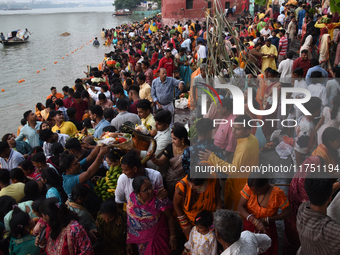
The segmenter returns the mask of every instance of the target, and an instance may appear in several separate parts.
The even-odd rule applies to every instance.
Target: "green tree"
[[[130,9],[135,8],[138,3],[140,3],[140,0],[115,0],[114,4],[113,2],[113,7],[114,5],[116,10],[125,9]]]

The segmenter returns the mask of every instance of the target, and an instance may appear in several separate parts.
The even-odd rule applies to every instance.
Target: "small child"
[[[37,221],[35,226],[33,229],[31,234],[35,236],[38,236],[45,227],[46,227],[47,223],[42,219],[42,215],[39,209],[40,206],[43,200],[44,199],[38,199],[33,202],[31,206],[33,213],[39,218],[35,218],[35,221]]]
[[[211,213],[207,211],[202,211],[196,216],[195,221],[195,225],[192,229],[190,233],[189,240],[184,244],[185,248],[182,255],[198,255],[202,254],[207,255],[213,255],[217,254],[217,243],[214,231],[211,229],[213,222],[213,217]]]
[[[174,70],[173,74],[173,78],[175,78],[177,80],[182,80],[180,76],[179,70]],[[180,91],[178,87],[175,87],[175,99],[179,99],[179,97],[182,92],[183,91]]]

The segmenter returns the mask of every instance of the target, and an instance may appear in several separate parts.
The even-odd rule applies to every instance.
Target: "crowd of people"
[[[209,55],[207,41],[216,31],[214,24],[196,21],[176,22],[170,27],[163,24],[159,16],[109,29],[103,28],[101,34],[110,50],[98,67],[88,67],[85,78],[77,78],[73,85],[63,87],[60,94],[54,86],[44,102],[37,102],[35,111],[29,110],[24,113],[17,132],[10,131],[2,137],[0,144],[0,227],[1,231],[0,254],[59,254],[137,254],[144,255],[175,254],[224,254],[337,254],[340,246],[335,238],[340,228],[340,197],[337,193],[340,183],[334,174],[338,169],[340,138],[340,86],[337,78],[340,78],[339,14],[330,12],[329,2],[323,1],[321,6],[314,2],[302,3],[291,0],[280,7],[274,0],[273,7],[270,3],[253,16],[248,16],[248,4],[244,0],[242,6],[245,16],[232,23],[232,30],[225,29],[225,45],[231,63],[220,72],[225,79],[244,90],[245,115],[233,115],[233,97],[227,90],[216,89],[222,104],[211,103],[206,114],[201,113],[200,101],[204,92],[199,87],[203,82],[213,86],[215,78],[207,64]],[[288,134],[282,139],[291,146],[293,163],[300,170],[292,180],[287,194],[260,173],[254,172],[239,176],[231,172],[227,177],[218,175],[198,177],[192,173],[195,166],[250,167],[259,166],[260,155],[273,144],[270,139],[277,128]],[[298,107],[288,107],[287,116],[281,116],[278,109],[268,116],[255,116],[247,105],[247,94],[252,91],[253,108],[268,111],[281,95],[273,92],[285,87],[304,88],[311,92],[311,99],[303,105],[311,115],[305,115]],[[134,147],[128,150],[119,149],[113,145],[99,145],[95,142],[104,137],[118,138],[126,126],[145,126],[157,145],[154,154],[150,154],[151,143],[134,138]],[[107,171],[119,165],[123,171],[118,178],[114,197],[102,200],[95,192],[98,178],[105,176]],[[189,138],[187,127],[175,121],[174,100],[189,94],[187,115],[192,119]],[[296,122],[296,128],[285,128],[266,120],[286,117]],[[284,243],[280,245],[275,222],[284,220]],[[233,125],[214,125],[214,119],[233,121]],[[305,94],[293,93],[286,96],[295,99],[302,99]],[[254,119],[263,121],[264,125],[249,125]],[[314,168],[326,169],[322,176]],[[299,56],[294,59],[296,41]],[[96,38],[94,46],[98,46],[100,41]],[[147,157],[148,161],[143,164],[141,160]],[[85,137],[78,139],[80,133]]]

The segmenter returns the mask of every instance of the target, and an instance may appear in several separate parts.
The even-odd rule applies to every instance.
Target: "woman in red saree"
[[[245,14],[247,14],[249,7],[249,5],[248,0],[242,0],[241,4],[242,2],[242,12]]]
[[[77,222],[77,215],[69,210],[65,204],[59,205],[59,199],[52,197],[54,198],[49,198],[43,201],[39,208],[41,212],[43,220],[48,223],[46,230],[46,237],[43,241],[39,243],[39,246],[46,248],[46,255],[93,255],[93,251],[91,242],[84,228]]]
[[[165,255],[170,254],[169,243],[169,229],[170,231],[170,245],[171,249],[175,249],[177,245],[176,239],[172,205],[171,201],[167,198],[160,200],[155,196],[156,192],[153,188],[149,178],[145,176],[139,176],[134,179],[132,184],[134,191],[131,193],[127,203],[126,210],[128,219],[127,236],[127,250],[128,254],[132,254],[132,243],[137,244],[139,253],[139,255]]]
[[[151,63],[150,61],[150,66],[151,66],[157,62],[158,60],[158,53],[156,52],[154,52],[152,56]]]
[[[243,229],[255,233],[259,232],[267,234],[272,239],[271,247],[263,254],[268,255],[274,255],[278,254],[278,236],[275,221],[287,218],[291,213],[291,208],[287,197],[281,189],[273,185],[268,183],[268,179],[262,178],[258,173],[252,172],[248,178],[248,182],[241,191],[241,197],[238,206],[238,210],[244,219]],[[278,213],[278,209],[282,209],[282,213]]]

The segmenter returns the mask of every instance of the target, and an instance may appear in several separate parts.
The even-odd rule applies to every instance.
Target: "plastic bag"
[[[181,99],[175,100],[175,108],[182,109],[188,108],[187,107],[188,103],[188,99],[186,98],[179,98]]]
[[[283,159],[287,159],[289,155],[293,152],[293,148],[292,146],[288,144],[283,141],[281,142],[277,145],[275,149],[279,156]]]

